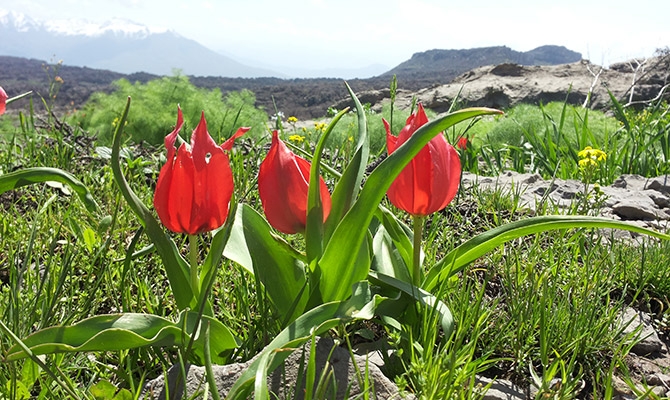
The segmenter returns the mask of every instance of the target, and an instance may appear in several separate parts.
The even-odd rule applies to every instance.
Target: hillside
[[[448,83],[459,75],[482,65],[495,65],[504,62],[510,62],[510,58],[529,65],[548,64],[564,62],[575,58],[580,59],[579,54],[558,46],[544,46],[523,54],[502,46],[498,47],[463,50],[435,50],[419,53],[381,76],[365,79],[353,79],[348,82],[355,92],[387,89],[393,74],[397,75],[399,88],[411,91]],[[18,57],[0,56],[0,83],[11,96],[31,90],[38,95],[47,96],[50,83],[57,73],[64,81],[54,104],[56,108],[69,109],[81,107],[94,91],[112,91],[112,81],[124,78],[132,82],[145,82],[160,76],[146,73],[125,74],[106,70],[64,65],[50,65],[43,61]],[[325,115],[327,108],[346,96],[343,80],[334,78],[285,79],[275,78],[230,78],[210,76],[191,76],[190,80],[194,85],[205,88],[220,88],[223,94],[247,88],[256,94],[258,106],[264,108],[270,113],[274,112],[273,99],[279,109],[287,115],[294,115],[301,119],[317,118]]]

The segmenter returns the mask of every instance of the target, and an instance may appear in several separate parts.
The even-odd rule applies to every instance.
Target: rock
[[[630,335],[637,331],[634,337],[638,342],[631,348],[631,352],[641,356],[650,354],[661,351],[664,345],[657,333],[651,324],[651,318],[646,314],[638,311],[630,307],[626,307],[622,312],[618,318],[619,326],[623,328],[622,335]]]
[[[664,190],[670,190],[670,177],[647,178],[637,175],[622,175],[610,186],[599,187],[604,196],[600,204],[594,204],[593,199],[588,200],[593,208],[591,214],[628,222],[646,228],[667,232],[670,225],[670,197]],[[558,212],[565,210],[573,211],[578,202],[583,198],[584,184],[576,180],[544,180],[538,174],[506,172],[496,177],[487,177],[463,172],[462,187],[466,189],[475,186],[480,190],[497,190],[518,197],[519,207],[526,207],[535,212],[543,202],[558,207]],[[637,238],[639,234],[632,232],[616,230],[613,233],[616,238]],[[609,234],[609,230],[603,232]],[[593,190],[591,185],[589,191]]]
[[[571,104],[580,105],[584,104],[591,89],[590,106],[597,109],[604,109],[610,106],[611,102],[607,89],[611,90],[614,96],[625,103],[629,100],[630,88],[636,80],[635,72],[608,69],[592,64],[586,60],[572,63],[559,65],[530,66],[505,64],[479,67],[462,74],[447,84],[421,90],[413,95],[427,108],[439,113],[447,111],[455,99],[469,106],[482,106],[506,109],[521,103],[535,104],[556,101],[566,101]],[[644,81],[637,81],[632,101],[647,100],[659,93],[663,85],[659,83],[652,83]],[[397,103],[401,107],[407,107],[411,101],[411,97],[399,97]],[[646,68],[651,71],[655,68],[651,62]]]
[[[464,106],[484,106],[504,109],[519,104],[536,104],[557,101],[575,105],[584,105],[590,92],[590,99],[587,106],[598,109],[608,109],[611,105],[608,89],[624,104],[630,101],[647,101],[657,97],[668,80],[670,56],[662,55],[638,61],[634,60],[605,68],[591,63],[587,60],[564,61],[558,65],[538,65],[543,63],[524,64],[521,60],[512,62],[500,59],[496,62],[492,59],[485,65],[474,68],[459,69],[451,63],[438,69],[435,76],[426,73],[425,68],[415,68],[416,79],[425,83],[405,92],[398,92],[395,105],[400,109],[408,109],[415,98],[427,108],[439,113],[448,111],[456,98]],[[390,96],[382,97],[380,91],[368,88],[356,90],[357,95],[371,105],[373,110],[380,110],[383,104],[390,102]],[[348,96],[341,96],[341,100],[330,102],[335,108],[340,109],[352,103]],[[397,73],[402,88],[408,88],[406,79]],[[436,50],[425,53],[426,58],[435,58],[430,54]],[[396,72],[390,71],[383,78],[389,77]],[[670,96],[666,90],[665,96]]]
[[[640,193],[634,194],[631,193],[628,197],[620,198],[619,201],[612,205],[613,212],[624,220],[645,220],[666,219],[670,218],[664,211],[659,209],[654,202],[649,196]]]
[[[649,385],[659,386],[663,386],[669,389],[670,389],[670,375],[664,373],[658,372],[657,372],[646,378]]]
[[[337,385],[337,399],[344,399],[346,395],[353,398],[360,395],[366,391],[359,386],[355,368],[348,351],[341,347],[337,347],[331,339],[319,338],[316,345],[316,377],[320,377],[325,368],[330,368]],[[285,360],[284,364],[268,377],[268,384],[272,393],[270,397],[301,399],[305,396],[298,383],[300,378],[303,352],[297,349]],[[204,367],[194,366],[187,366],[187,376],[185,385],[179,383],[179,366],[175,365],[168,370],[167,377],[170,394],[176,394],[176,398],[182,398],[185,390],[186,397],[202,398],[202,392],[207,385]],[[375,364],[368,362],[366,357],[355,355],[355,361],[361,371],[367,370],[370,384],[374,389],[373,396],[379,399],[402,398],[397,386],[386,377]],[[238,378],[249,366],[252,361],[221,366],[213,366],[215,381],[220,394],[224,397]],[[146,384],[140,398],[145,400],[166,399],[165,382],[165,376],[160,376]],[[309,343],[305,348],[306,357],[309,357]],[[413,395],[407,395],[403,398],[413,399]]]
[[[656,190],[667,195],[670,195],[670,175],[664,175],[666,176],[657,177],[650,180],[647,185],[645,189],[651,189]]]
[[[635,191],[640,191],[646,189],[646,186],[649,180],[641,175],[635,174],[624,174],[615,180],[611,186],[616,188],[627,189]]]
[[[500,379],[495,380],[480,376],[476,377],[478,387],[480,387],[483,394],[482,400],[523,400],[527,398],[523,390],[508,380]],[[484,393],[484,389],[482,389],[488,385],[490,386]]]

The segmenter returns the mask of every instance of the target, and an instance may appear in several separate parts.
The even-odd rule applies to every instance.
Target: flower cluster
[[[586,168],[590,166],[596,166],[600,162],[605,161],[607,156],[606,153],[598,149],[594,149],[590,146],[586,146],[584,149],[578,152],[578,157],[581,159],[578,161],[580,168]]]
[[[167,161],[160,171],[154,201],[156,212],[165,226],[175,232],[193,235],[219,228],[225,221],[233,191],[233,177],[226,151],[231,150],[234,139],[245,133],[250,128],[241,128],[221,146],[217,145],[208,133],[204,113],[191,138],[191,143],[182,143],[178,150],[174,145],[183,124],[182,111],[178,109],[177,123],[174,130],[165,138]],[[459,156],[455,148],[448,143],[443,135],[437,135],[421,150],[403,170],[390,187],[387,194],[391,202],[397,207],[415,216],[425,216],[440,210],[452,201],[459,187],[461,168]],[[268,154],[260,165],[258,177],[258,190],[263,209],[269,223],[277,230],[287,234],[304,233],[306,225],[308,196],[311,164],[295,154],[283,143],[275,129],[272,133],[272,142]],[[419,104],[417,111],[408,117],[406,124],[397,137],[392,134],[388,122],[383,120],[387,135],[388,154],[392,153],[405,142],[423,125],[428,122],[423,106]],[[323,222],[327,219],[331,206],[330,194],[323,178],[319,177],[321,203],[323,207]],[[305,139],[299,135],[290,135],[289,140],[298,142]]]

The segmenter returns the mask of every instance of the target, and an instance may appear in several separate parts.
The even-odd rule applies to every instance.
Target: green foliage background
[[[209,90],[195,87],[186,76],[177,75],[154,80],[145,84],[137,82],[133,84],[124,78],[113,83],[115,90],[111,93],[96,92],[89,100],[82,110],[75,114],[72,121],[83,129],[97,135],[99,143],[109,145],[115,125],[123,110],[123,106],[129,95],[133,100],[133,106],[129,115],[126,131],[134,142],[146,142],[156,145],[162,144],[164,138],[173,128],[176,122],[177,106],[181,106],[184,115],[185,123],[181,135],[187,138],[200,120],[200,113],[204,110],[210,134],[219,143],[229,137],[241,126],[253,127],[249,135],[259,136],[264,132],[268,117],[264,110],[255,107],[255,95],[250,91],[231,92],[223,96],[219,89]]]

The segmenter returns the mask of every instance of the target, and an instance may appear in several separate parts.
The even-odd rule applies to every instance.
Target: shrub
[[[113,131],[120,117],[125,99],[129,96],[133,98],[134,107],[129,115],[126,130],[134,142],[147,142],[151,144],[161,144],[165,135],[174,128],[177,103],[187,101],[181,105],[187,123],[196,124],[203,109],[207,116],[208,128],[213,138],[218,142],[230,136],[239,125],[252,126],[251,135],[259,135],[264,131],[267,118],[266,112],[255,107],[255,95],[247,90],[229,93],[224,97],[219,89],[208,90],[195,87],[186,76],[177,75],[170,77],[164,77],[144,83],[131,83],[124,78],[113,83],[115,90],[111,93],[96,92],[89,100],[82,110],[73,116],[73,121],[82,128],[97,135],[101,144],[110,144]],[[183,132],[189,132],[196,126],[185,126]]]

